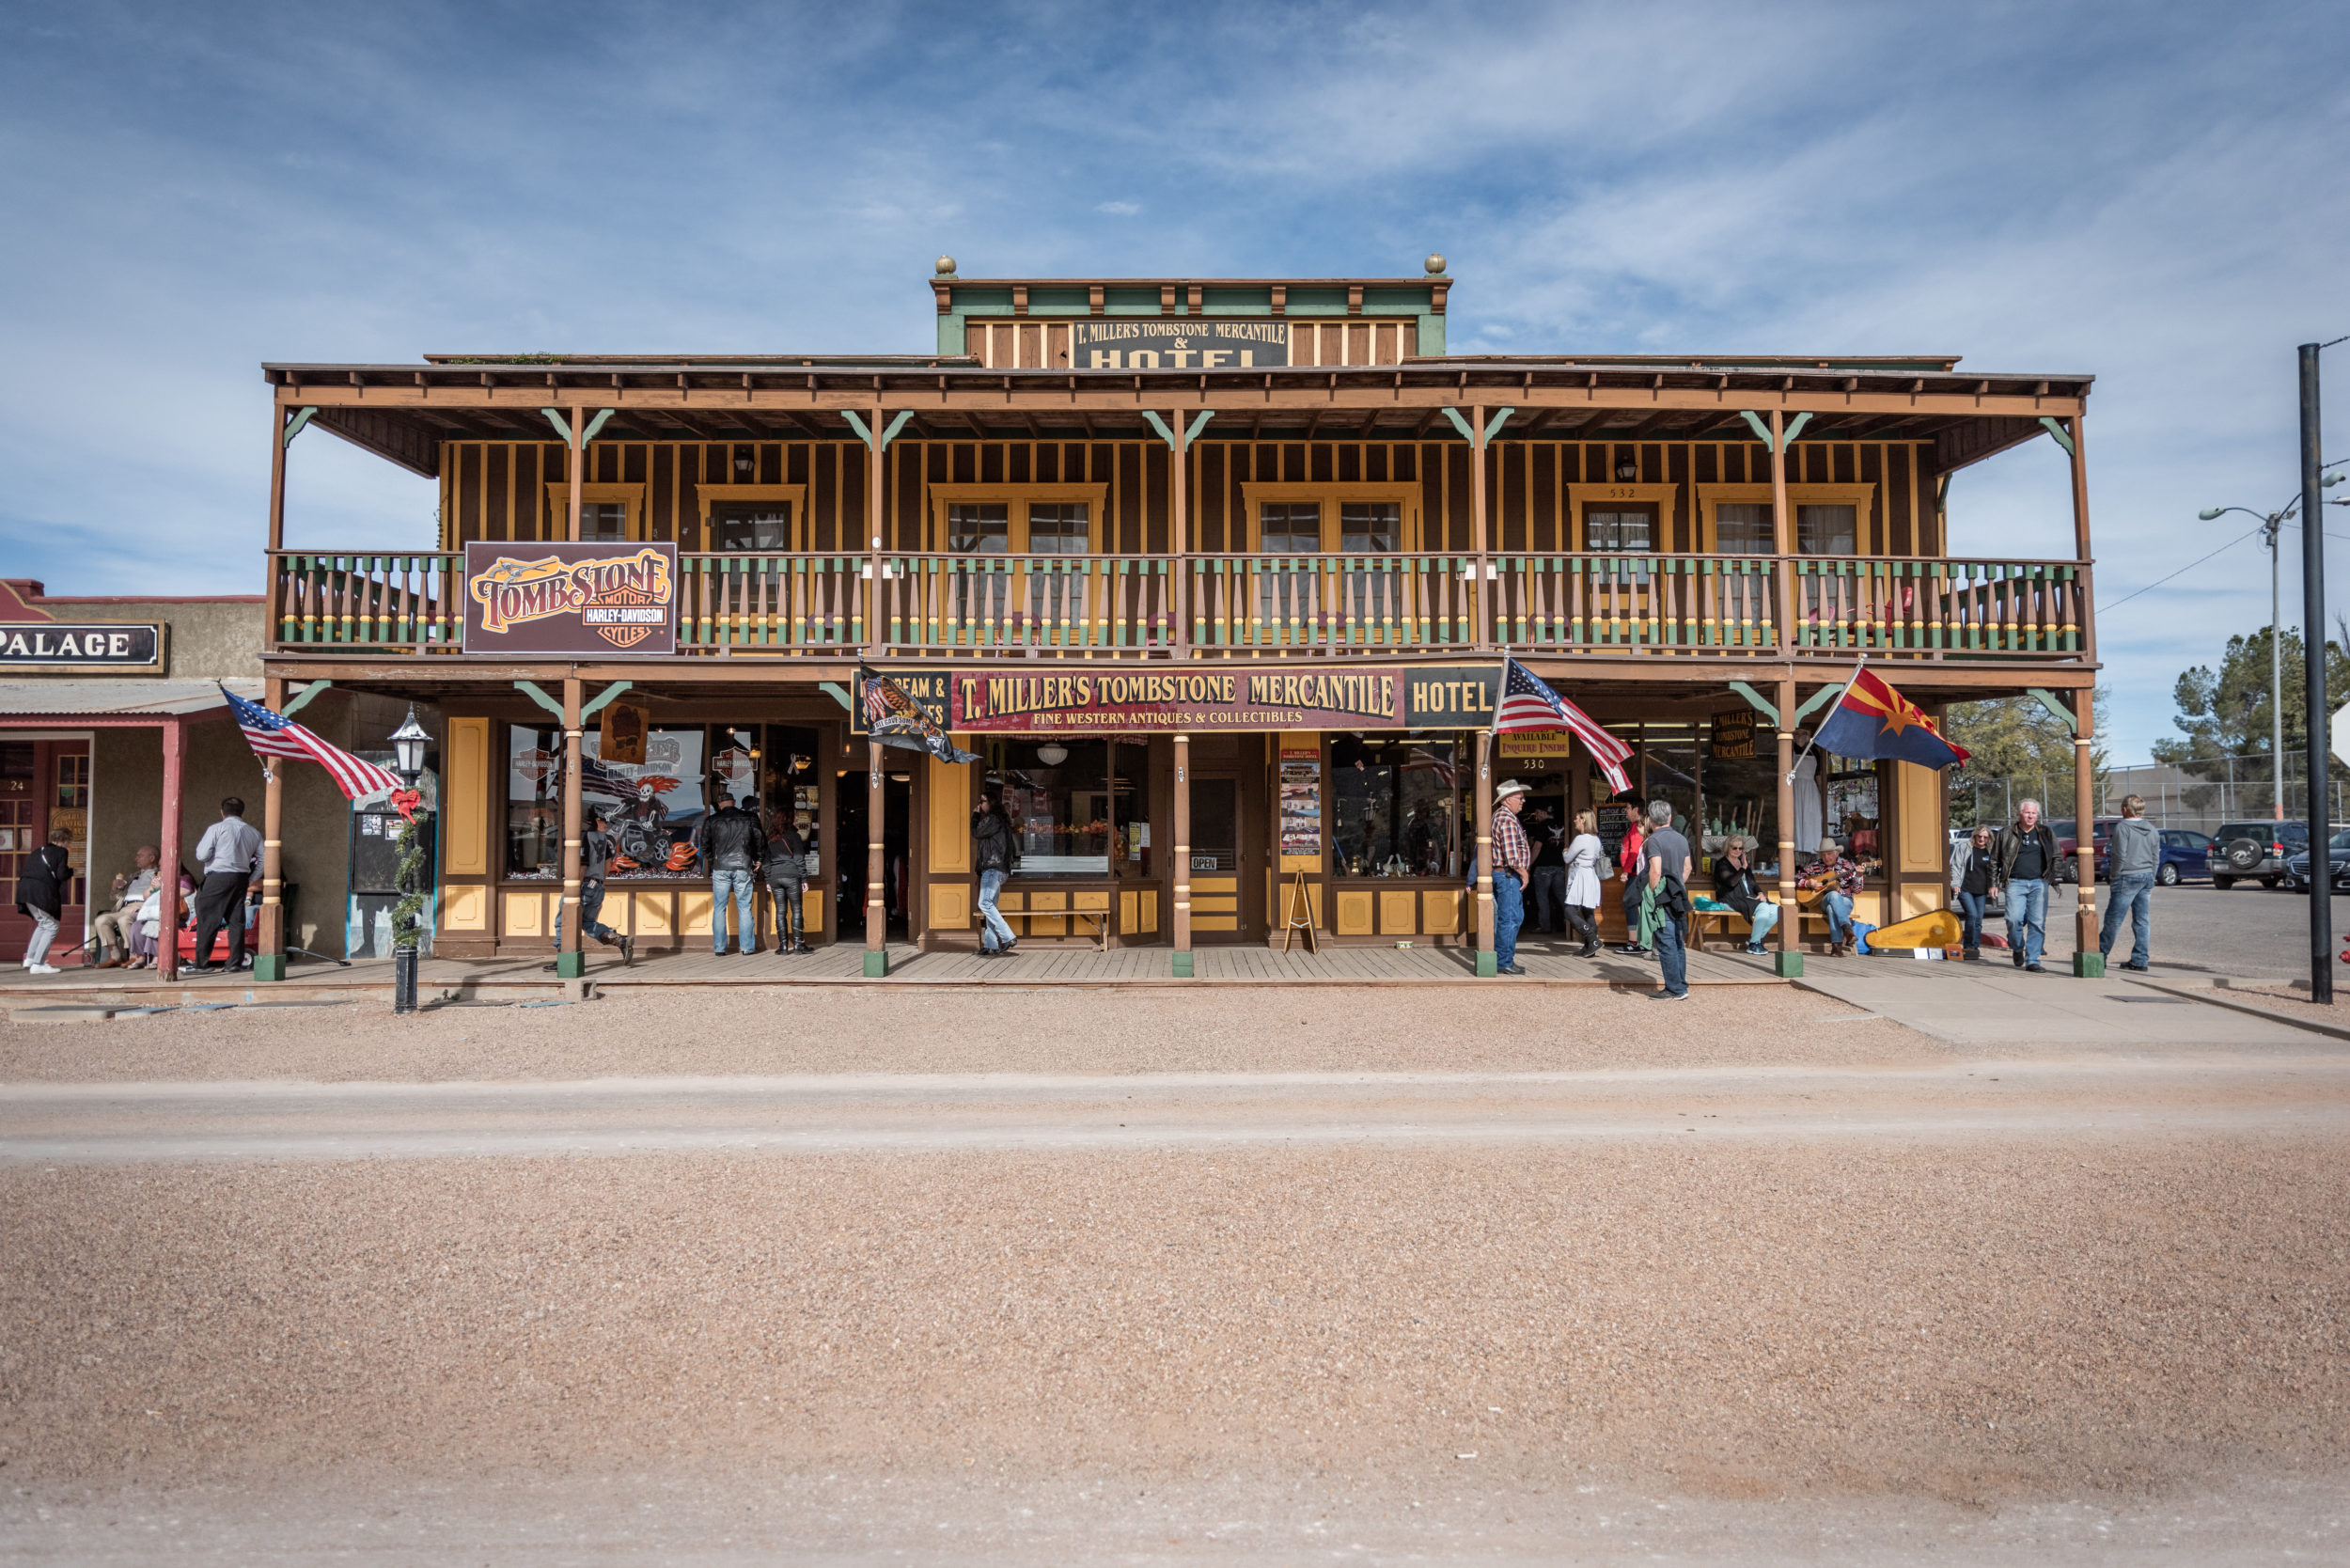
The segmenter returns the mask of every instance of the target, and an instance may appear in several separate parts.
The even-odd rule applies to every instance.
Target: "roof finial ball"
[[[956,262],[952,257],[941,255],[934,263],[934,271],[937,275],[949,276],[956,274]]]
[[[1440,254],[1431,254],[1426,259],[1424,265],[1426,273],[1432,275],[1439,275],[1444,274],[1447,265],[1446,259]]]

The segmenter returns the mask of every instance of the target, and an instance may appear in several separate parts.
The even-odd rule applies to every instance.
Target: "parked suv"
[[[2207,856],[2215,888],[2229,889],[2236,881],[2258,879],[2265,888],[2278,886],[2284,873],[2287,856],[2305,852],[2309,843],[2306,821],[2236,823],[2225,824],[2215,834]],[[2340,832],[2343,824],[2332,824],[2332,831]]]

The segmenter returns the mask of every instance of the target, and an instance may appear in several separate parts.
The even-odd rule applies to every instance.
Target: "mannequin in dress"
[[[1815,848],[1825,836],[1824,803],[1818,774],[1818,758],[1816,752],[1799,759],[1794,770],[1794,841],[1800,855]]]

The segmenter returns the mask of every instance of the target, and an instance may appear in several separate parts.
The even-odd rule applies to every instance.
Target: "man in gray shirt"
[[[262,836],[242,820],[245,803],[233,795],[221,802],[222,818],[203,833],[196,851],[203,877],[193,902],[197,918],[195,957],[190,972],[212,972],[211,954],[214,940],[224,922],[228,926],[227,969],[242,969],[245,959],[244,902],[250,881],[261,859]]]
[[[2161,834],[2143,818],[2143,797],[2133,793],[2123,801],[2123,817],[2111,829],[2108,852],[2110,891],[2100,934],[2101,954],[2108,957],[2116,943],[2123,916],[2127,911],[2133,927],[2134,952],[2125,968],[2141,973],[2150,968],[2151,931],[2151,894],[2161,861]]]
[[[1663,921],[1655,933],[1654,947],[1660,961],[1664,990],[1654,995],[1657,999],[1684,999],[1687,996],[1684,925],[1690,910],[1685,887],[1693,861],[1686,838],[1670,825],[1673,814],[1669,803],[1661,799],[1649,804],[1649,832],[1641,847],[1643,874]]]

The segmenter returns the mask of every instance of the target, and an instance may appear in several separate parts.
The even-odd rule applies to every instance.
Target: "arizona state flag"
[[[1970,753],[1944,739],[1930,717],[1887,682],[1864,669],[1857,669],[1837,706],[1818,729],[1814,743],[1821,750],[1853,759],[1892,759],[1939,770],[1966,760]]]

